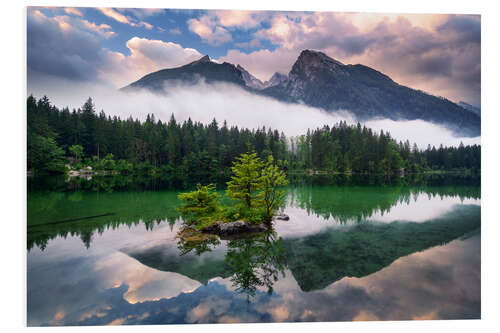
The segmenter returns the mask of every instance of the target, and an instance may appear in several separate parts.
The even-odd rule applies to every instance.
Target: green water
[[[281,209],[290,216],[290,221],[275,221],[272,232],[239,239],[210,238],[194,244],[182,242],[177,237],[182,221],[176,209],[179,191],[168,189],[153,181],[136,184],[130,181],[101,179],[72,183],[50,180],[29,182],[27,211],[28,287],[28,322],[29,326],[52,325],[140,324],[219,322],[331,321],[372,319],[385,320],[405,320],[432,317],[436,319],[480,318],[480,187],[477,178],[440,176],[423,179],[402,179],[382,183],[365,179],[333,178],[293,179],[287,190],[286,204]]]

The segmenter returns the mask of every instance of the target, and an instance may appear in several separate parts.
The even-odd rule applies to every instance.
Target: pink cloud
[[[200,37],[201,39],[209,44],[216,46],[225,43],[232,41],[232,37],[228,30],[218,25],[216,21],[212,16],[205,15],[197,19],[190,19],[187,21],[189,29]]]
[[[63,10],[68,14],[70,14],[82,17],[83,16],[82,12],[78,9],[73,7],[67,7]]]
[[[144,27],[149,30],[153,29],[153,25],[143,21],[137,21],[131,17],[127,16],[112,8],[105,8],[99,7],[101,8],[97,8],[100,12],[110,18],[111,18],[120,23],[125,24],[136,27]]]

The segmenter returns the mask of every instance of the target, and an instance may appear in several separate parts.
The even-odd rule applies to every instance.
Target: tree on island
[[[275,210],[282,204],[285,195],[285,191],[281,189],[282,186],[286,186],[288,183],[285,173],[281,170],[278,167],[274,162],[272,155],[270,155],[267,162],[261,171],[261,175],[258,180],[259,188],[260,192],[258,192],[257,197],[258,202],[265,210],[265,216],[267,221],[271,221]]]
[[[197,188],[195,191],[179,194],[178,197],[182,202],[179,212],[183,215],[188,224],[196,224],[200,225],[207,222],[211,222],[213,219],[220,211],[219,195],[215,190],[215,185],[211,184],[204,186],[197,184]]]
[[[251,153],[245,153],[238,157],[236,162],[233,162],[233,166],[231,168],[234,174],[231,179],[227,184],[228,186],[226,192],[229,198],[242,201],[248,209],[252,207],[255,200],[255,191],[260,189],[261,185],[259,176],[259,172],[262,167],[262,163],[255,152]]]
[[[268,161],[264,164],[255,152],[242,154],[233,164],[232,170],[234,174],[228,184],[226,195],[230,198],[236,200],[237,204],[233,206],[221,206],[218,195],[215,191],[215,185],[211,184],[204,186],[198,184],[195,191],[179,194],[178,198],[183,202],[179,210],[186,220],[187,225],[194,225],[199,229],[217,222],[230,222],[238,220],[254,223],[271,222],[277,209],[283,202],[285,192],[279,188],[288,184],[285,174],[275,163],[272,156],[268,156]]]

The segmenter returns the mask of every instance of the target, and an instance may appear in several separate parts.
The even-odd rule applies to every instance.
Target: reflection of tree
[[[269,294],[273,291],[272,285],[278,280],[280,273],[284,275],[285,253],[281,238],[277,239],[276,232],[267,232],[250,238],[231,240],[228,244],[228,249],[225,260],[231,269],[233,273],[231,280],[237,291],[253,296],[258,287],[267,287]]]
[[[187,254],[194,250],[194,252],[198,257],[205,252],[210,251],[214,248],[220,244],[219,238],[215,235],[211,234],[204,234],[194,229],[187,227],[183,227],[178,233],[176,237],[178,240],[177,246],[180,251],[180,257]]]

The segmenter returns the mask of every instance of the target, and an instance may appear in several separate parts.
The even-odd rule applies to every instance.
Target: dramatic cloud
[[[267,79],[276,71],[288,72],[299,53],[304,49],[320,50],[344,63],[361,63],[372,67],[385,73],[400,83],[457,101],[466,100],[476,105],[480,105],[480,16],[432,15],[410,15],[311,13],[276,13],[271,17],[269,27],[255,31],[253,38],[269,41],[278,47],[273,50],[264,49],[248,53],[244,53],[235,49],[229,50],[222,60],[241,64],[262,79]],[[247,46],[242,43],[239,47]],[[258,69],[256,64],[261,64]]]
[[[107,64],[102,69],[102,76],[110,80],[115,84],[120,87],[130,83],[151,72],[165,68],[176,67],[197,60],[203,56],[196,49],[184,48],[179,44],[157,40],[151,40],[144,38],[134,37],[127,42],[126,47],[130,50],[130,55],[126,56],[118,52],[107,52]]]
[[[119,87],[127,84],[150,72],[169,67],[179,66],[198,59],[202,56],[197,50],[190,48],[185,48],[178,44],[170,42],[134,37],[125,43],[129,51],[129,56],[119,52],[114,52],[103,47],[103,42],[115,34],[107,24],[98,24],[73,16],[60,16],[48,17],[36,9],[28,9],[27,41],[28,57],[28,86],[32,88],[38,86],[47,86],[48,82],[62,82],[55,80],[48,80],[47,76],[63,78],[74,81],[101,81]]]
[[[29,10],[28,17],[28,47],[33,46],[32,35],[45,35],[37,41],[37,48],[29,50],[29,69],[77,79],[97,77],[119,86],[148,73],[145,71],[184,64],[193,59],[189,50],[203,49],[207,45],[224,47],[223,55],[216,56],[217,60],[241,65],[261,80],[268,80],[275,72],[288,73],[300,53],[304,49],[320,50],[346,64],[363,64],[374,68],[388,75],[398,83],[455,101],[463,100],[480,107],[481,79],[481,27],[480,16],[469,15],[379,14],[357,13],[307,12],[233,11],[223,10],[205,11],[200,15],[194,12],[182,11],[165,11],[161,9],[128,9],[98,8],[100,12],[118,23],[111,27],[101,22],[85,21],[81,15],[88,12],[77,8],[47,9],[63,15],[45,17],[46,25]],[[170,40],[152,42],[157,38],[141,36],[143,41],[140,50],[130,42],[135,36],[130,35],[125,38],[130,54],[102,41],[118,34],[123,38],[119,29],[122,24],[170,32],[163,36],[182,39],[183,54],[177,57],[178,62],[167,56],[175,51]],[[180,26],[156,28],[143,20],[148,17],[168,14],[174,17],[180,13],[190,32],[183,35],[184,28]],[[167,17],[170,23],[181,22]],[[55,53],[61,54],[61,60],[57,59]]]
[[[30,8],[28,12],[27,29],[27,46],[28,80],[36,79],[30,73],[38,72],[75,80],[96,80],[99,65],[104,52],[101,46],[102,39],[113,34],[106,25],[99,25],[73,17],[63,16],[47,17],[38,10]]]

